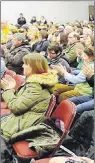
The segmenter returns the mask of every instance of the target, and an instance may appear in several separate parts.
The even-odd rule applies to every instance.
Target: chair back
[[[56,146],[56,147],[53,152],[51,156],[53,156],[55,153],[60,147],[60,146],[62,143],[64,139],[69,132],[70,128],[76,114],[76,108],[75,103],[74,105],[71,101],[67,100],[65,100],[61,102],[52,114],[51,117],[51,118],[55,118],[60,120],[63,121],[64,125],[65,131],[64,130],[57,145]]]

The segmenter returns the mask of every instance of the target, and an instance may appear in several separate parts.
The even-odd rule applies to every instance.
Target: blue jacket
[[[64,74],[64,76],[65,80],[73,84],[85,83],[84,82],[86,81],[86,77],[80,69],[80,71],[78,75],[74,75],[67,72]],[[89,66],[92,65],[94,66],[94,61],[93,61],[89,63]]]

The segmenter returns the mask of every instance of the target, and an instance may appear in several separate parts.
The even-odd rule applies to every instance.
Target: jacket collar
[[[54,70],[49,70],[48,73],[38,74],[34,74],[30,76],[26,79],[26,83],[27,82],[35,83],[33,82],[38,83],[42,85],[45,85],[52,86],[56,84],[57,82],[58,84],[58,79],[57,72]]]

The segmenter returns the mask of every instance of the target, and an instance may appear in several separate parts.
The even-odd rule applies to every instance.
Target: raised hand
[[[55,69],[59,74],[63,76],[66,71],[67,73],[67,71],[66,67],[61,65],[62,64],[57,64],[59,65],[52,65],[51,68]]]
[[[16,82],[14,78],[13,78],[9,75],[5,75],[5,76],[1,81],[1,88],[6,89],[14,89],[16,85]]]
[[[94,66],[89,67],[88,64],[89,63],[84,63],[82,67],[82,72],[87,76],[85,77],[89,78],[94,75]]]

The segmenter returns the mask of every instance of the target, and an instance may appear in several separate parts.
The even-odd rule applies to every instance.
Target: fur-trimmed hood
[[[35,83],[33,82],[38,83],[42,85],[45,85],[52,86],[56,84],[57,82],[58,84],[58,79],[57,72],[54,70],[49,70],[48,73],[38,74],[34,74],[27,78],[26,81],[27,82],[31,82]]]

